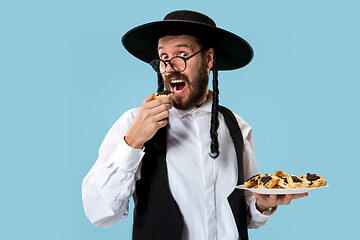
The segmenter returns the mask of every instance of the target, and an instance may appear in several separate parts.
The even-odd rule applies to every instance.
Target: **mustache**
[[[169,74],[167,77],[166,75],[165,82],[168,82],[169,83],[172,78],[183,80],[188,84],[189,84],[189,80],[186,76],[181,74],[182,73],[173,73]]]

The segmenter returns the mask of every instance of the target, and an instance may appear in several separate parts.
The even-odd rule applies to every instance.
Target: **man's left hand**
[[[286,205],[290,204],[293,199],[296,199],[308,196],[308,193],[296,194],[277,195],[275,194],[266,195],[262,194],[254,193],[253,194],[256,198],[256,208],[261,212],[262,212],[270,208],[271,208],[275,207],[279,205]]]

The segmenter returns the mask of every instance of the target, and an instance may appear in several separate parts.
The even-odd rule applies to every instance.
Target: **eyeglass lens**
[[[184,71],[186,67],[186,63],[185,60],[180,57],[174,57],[166,64],[170,64],[170,65],[173,69],[174,70],[180,72]],[[160,73],[164,73],[166,70],[166,66],[165,62],[161,61],[159,61],[158,69]]]

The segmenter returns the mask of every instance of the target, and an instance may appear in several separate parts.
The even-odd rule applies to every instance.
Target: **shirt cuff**
[[[255,207],[256,199],[255,197],[251,200],[250,205],[250,206],[251,222],[256,225],[258,224],[262,225],[266,223],[273,215],[277,207],[274,207],[263,212],[261,212]]]
[[[131,147],[125,142],[124,138],[122,138],[119,143],[114,153],[113,158],[114,156],[114,161],[119,168],[125,171],[132,172],[136,171],[145,153],[142,149],[136,149]]]

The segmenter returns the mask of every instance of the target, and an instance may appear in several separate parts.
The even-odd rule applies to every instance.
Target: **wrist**
[[[267,209],[261,208],[259,208],[256,204],[256,209],[261,213],[265,212]]]
[[[273,208],[270,207],[262,206],[257,203],[257,202],[256,200],[255,205],[256,209],[261,213],[263,213],[269,210],[270,208],[270,210]]]
[[[133,148],[136,149],[142,149],[144,147],[144,143],[137,141],[136,141],[137,139],[132,137],[132,135],[125,135],[124,139],[127,144],[128,145]]]

